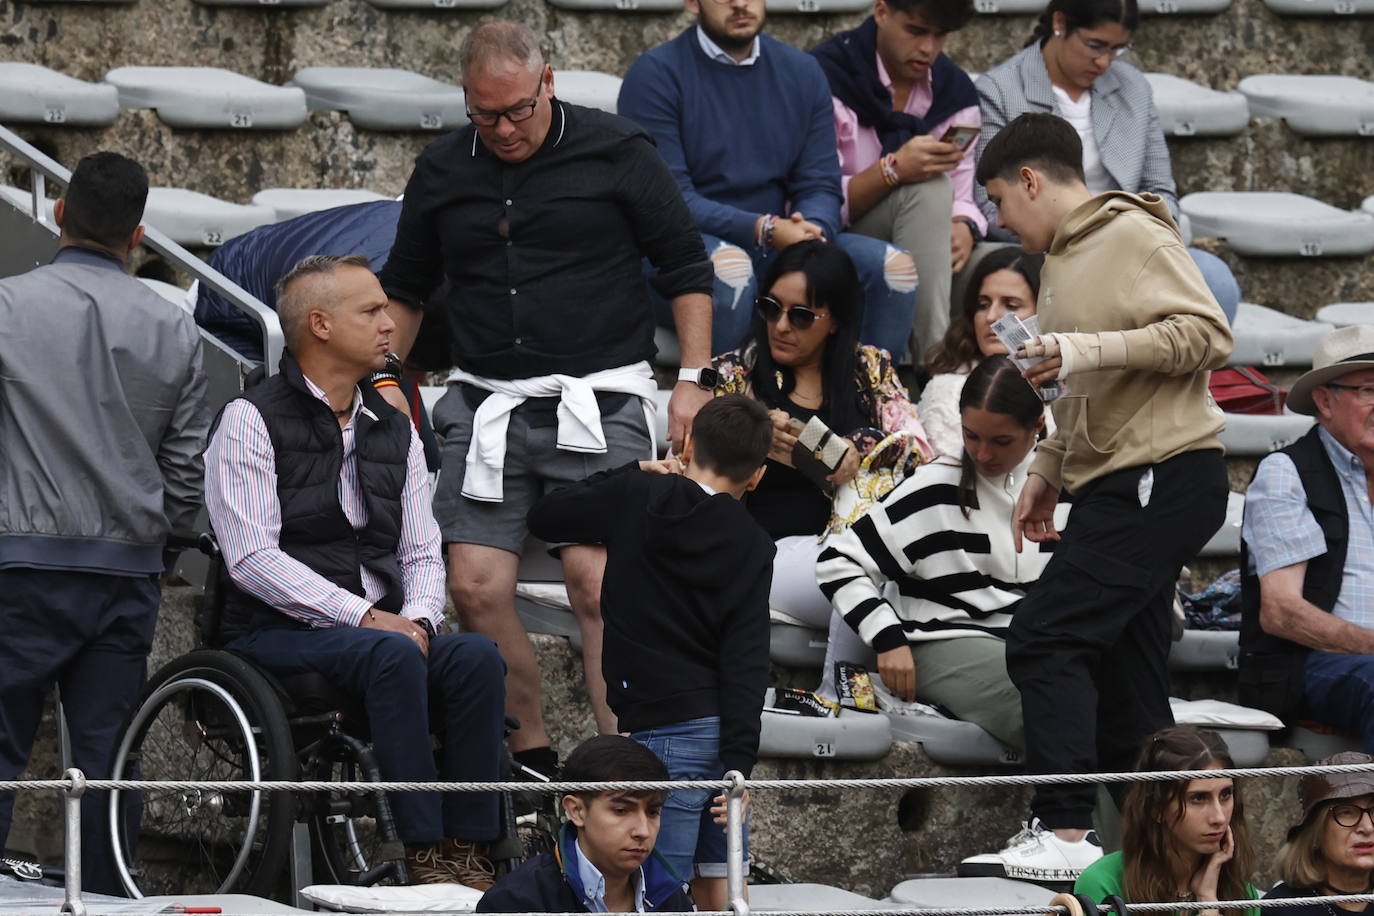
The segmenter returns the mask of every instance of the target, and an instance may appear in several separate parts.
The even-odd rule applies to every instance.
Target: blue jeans
[[[1374,655],[1339,654],[1311,651],[1306,662],[1302,716],[1358,734],[1363,740],[1365,753],[1374,754]]]
[[[1203,279],[1225,314],[1228,323],[1233,325],[1241,295],[1238,284],[1226,263],[1213,254],[1194,248],[1189,248],[1188,252],[1203,275]]]
[[[443,634],[431,639],[428,660],[409,637],[397,632],[354,627],[313,630],[261,628],[235,640],[227,646],[280,675],[316,672],[336,686],[363,701],[382,778],[397,781],[488,781],[498,780],[504,731],[505,667],[494,642],[478,634]],[[400,837],[404,843],[434,843],[445,837],[475,841],[490,841],[499,835],[499,797],[490,793],[391,792],[389,796]],[[431,746],[431,709],[442,741],[439,772]]]
[[[713,799],[720,792],[700,790],[674,790],[668,794],[661,816],[660,829],[655,848],[677,876],[689,879],[695,876],[726,877],[727,848],[724,827],[714,822],[710,809]],[[631,737],[651,750],[663,761],[673,781],[721,779],[726,772],[719,759],[720,719],[714,715],[632,733]],[[747,874],[748,852],[747,818],[744,827],[744,850]]]
[[[859,342],[884,348],[897,360],[905,351],[913,320],[916,298],[916,286],[896,278],[890,281],[886,269],[889,255],[901,251],[888,242],[855,233],[841,233],[836,242],[853,259],[864,293],[864,310]],[[755,313],[755,301],[760,293],[759,283],[776,253],[742,249],[711,235],[703,234],[703,241],[716,269],[713,297],[712,352],[718,354],[738,347],[744,339]],[[665,327],[673,327],[671,305],[651,289],[651,297],[656,304],[658,323]]]

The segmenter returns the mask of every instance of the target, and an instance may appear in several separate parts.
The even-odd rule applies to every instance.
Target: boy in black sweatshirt
[[[738,500],[760,481],[773,433],[766,409],[753,399],[731,394],[708,402],[698,413],[683,451],[681,473],[674,461],[647,461],[598,474],[542,498],[528,514],[530,532],[549,542],[604,543],[608,553],[601,598],[604,633],[602,664],[609,704],[618,717],[620,727],[664,759],[672,779],[715,779],[734,769],[748,775],[757,758],[761,711],[767,682],[769,639],[768,597],[775,547]],[[672,869],[691,880],[698,908],[725,909],[725,841],[710,808],[709,791],[672,791],[664,807],[657,848]]]

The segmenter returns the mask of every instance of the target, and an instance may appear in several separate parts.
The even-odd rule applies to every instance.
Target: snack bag
[[[870,676],[865,667],[849,662],[835,662],[836,675],[835,680],[839,704],[843,708],[866,712],[879,712],[873,684]]]

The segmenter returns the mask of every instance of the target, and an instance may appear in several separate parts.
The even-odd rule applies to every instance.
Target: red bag
[[[1213,371],[1209,385],[1210,393],[1222,410],[1229,413],[1260,415],[1282,415],[1288,391],[1273,384],[1258,370],[1251,368],[1236,368]]]

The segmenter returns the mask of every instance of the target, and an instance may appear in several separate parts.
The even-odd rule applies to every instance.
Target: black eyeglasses
[[[1325,387],[1332,389],[1354,392],[1356,401],[1364,406],[1374,406],[1374,385],[1350,385],[1333,382],[1326,382]]]
[[[489,127],[497,124],[502,117],[514,124],[531,118],[540,100],[539,91],[543,84],[542,72],[536,87],[534,98],[530,101],[496,112],[468,109],[466,113],[470,121],[476,125]]]
[[[1333,805],[1330,809],[1331,816],[1336,823],[1343,827],[1352,828],[1357,826],[1365,815],[1369,815],[1372,824],[1374,821],[1374,807],[1363,807],[1352,804],[1345,803]]]
[[[775,323],[786,313],[789,322],[795,329],[804,331],[810,328],[818,318],[830,317],[805,306],[784,307],[781,302],[770,296],[765,295],[757,297],[756,304],[757,309],[767,323]]]

